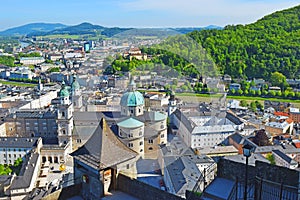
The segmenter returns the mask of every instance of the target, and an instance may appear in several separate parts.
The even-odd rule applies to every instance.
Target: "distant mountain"
[[[104,35],[110,37],[116,34],[120,33],[124,31],[130,30],[130,28],[117,28],[119,27],[109,28],[98,25],[94,25],[90,23],[85,22],[77,25],[65,27],[66,28],[57,29],[47,32],[40,34],[42,33],[33,33],[28,35],[31,36],[50,35],[68,34],[69,35],[89,35],[93,36],[100,35]]]
[[[85,22],[80,24],[72,26],[68,26],[63,24],[55,23],[57,24],[43,23],[34,23],[21,26],[13,28],[0,32],[0,36],[35,36],[58,35],[66,34],[71,35],[87,35],[94,36],[101,35],[109,37],[116,36],[116,35],[123,36],[160,36],[158,37],[164,36],[177,35],[178,33],[183,34],[191,32],[196,30],[211,29],[222,29],[222,27],[215,26],[211,25],[206,27],[177,28],[123,28],[115,27],[109,28],[98,25],[94,25],[90,23]]]
[[[8,29],[4,31],[0,32],[0,36],[19,36],[26,35],[39,32],[39,33],[43,33],[55,30],[55,29],[59,29],[67,27],[66,25],[58,23],[30,23],[32,24],[27,24],[25,25],[12,28]]]
[[[223,27],[212,25],[208,25],[210,26],[202,27],[190,27],[184,28],[186,27],[180,28],[171,28],[171,29],[180,33],[184,34],[195,31],[206,30],[215,29],[219,30],[223,29]]]

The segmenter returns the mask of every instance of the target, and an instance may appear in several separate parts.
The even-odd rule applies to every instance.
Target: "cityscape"
[[[143,0],[102,2],[91,1],[83,2],[76,0],[72,3],[61,2],[59,9],[52,5],[19,2],[15,12],[23,6],[23,11],[13,17],[9,12],[15,5],[11,2],[4,3],[3,20],[0,25],[0,199],[7,200],[94,200],[98,199],[111,200],[184,200],[266,200],[300,200],[300,2],[275,0],[272,5],[267,1],[235,1],[227,4],[222,0],[209,3],[190,0],[183,2],[179,0],[160,2],[155,0],[151,3]],[[206,6],[209,12],[201,6]]]

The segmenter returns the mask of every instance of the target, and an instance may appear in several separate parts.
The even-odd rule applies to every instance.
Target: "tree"
[[[20,158],[16,159],[14,163],[14,167],[18,167],[18,166],[22,165],[23,160],[21,159],[23,158]]]
[[[60,72],[60,68],[58,67],[53,67],[47,70],[48,73],[56,72]]]
[[[263,106],[259,101],[255,101],[255,102],[257,109],[262,110],[263,110]]]
[[[239,105],[243,107],[247,107],[248,105],[246,101],[245,100],[241,100]]]
[[[253,138],[253,142],[259,146],[266,146],[270,145],[270,142],[268,137],[264,129],[260,129],[262,130],[255,131],[255,137]]]
[[[243,94],[243,90],[239,89],[237,92],[237,94],[241,96]]]
[[[252,112],[255,112],[257,109],[256,103],[252,101],[250,104],[250,108]]]
[[[275,165],[276,163],[274,156],[272,153],[269,153],[266,155],[266,159],[270,161],[270,164]]]
[[[273,86],[277,86],[281,88],[282,92],[284,89],[284,88],[288,86],[287,82],[286,81],[286,77],[281,73],[279,72],[275,72],[271,74],[270,81]]]

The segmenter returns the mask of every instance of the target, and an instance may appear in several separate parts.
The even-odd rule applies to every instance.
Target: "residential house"
[[[277,165],[285,167],[292,169],[296,169],[298,167],[298,163],[281,151],[279,150],[273,150],[272,153],[274,157],[276,164]]]

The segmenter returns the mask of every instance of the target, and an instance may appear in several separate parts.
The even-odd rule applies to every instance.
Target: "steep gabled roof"
[[[93,134],[88,141],[84,145],[70,155],[76,159],[95,169],[99,170],[117,165],[121,163],[135,158],[138,154],[129,148],[119,140],[111,130],[107,124],[104,118],[102,118],[97,128]]]

